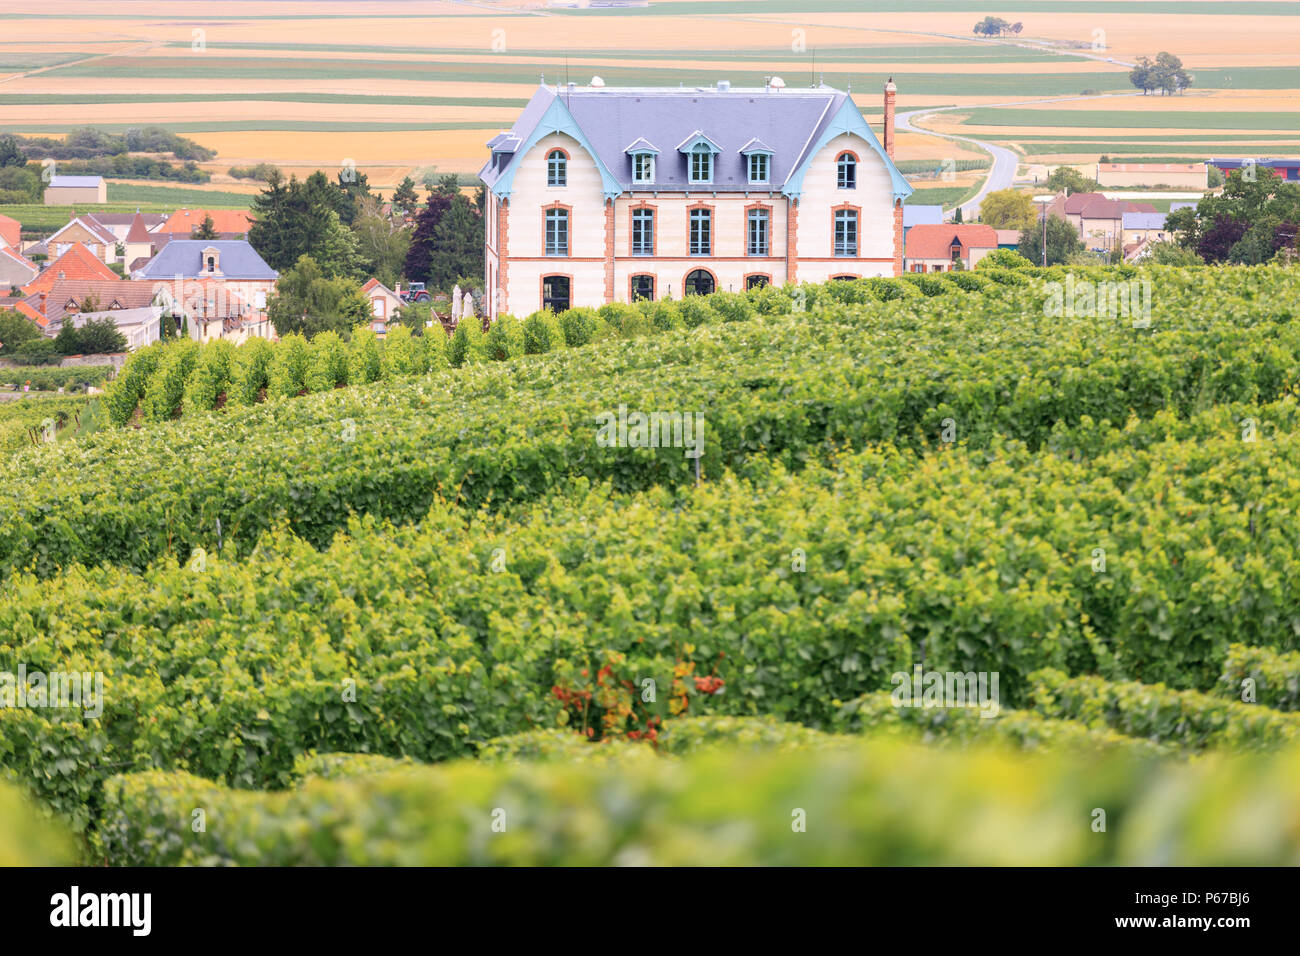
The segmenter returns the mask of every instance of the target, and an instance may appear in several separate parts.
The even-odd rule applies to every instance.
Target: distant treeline
[[[50,158],[58,160],[80,160],[123,155],[127,153],[170,153],[177,161],[205,161],[213,159],[216,155],[214,151],[162,127],[150,126],[127,130],[122,133],[108,132],[91,126],[71,130],[64,138],[13,136],[20,150],[29,161]]]
[[[280,173],[279,168],[273,164],[267,163],[260,163],[253,166],[234,166],[229,168],[228,175],[236,179],[251,179],[263,182],[270,182],[273,176]]]
[[[123,178],[174,181],[188,183],[205,183],[210,181],[211,175],[191,161],[181,164],[140,156],[117,155],[85,160],[66,160],[57,162],[57,172],[62,175],[98,175],[110,178]]]

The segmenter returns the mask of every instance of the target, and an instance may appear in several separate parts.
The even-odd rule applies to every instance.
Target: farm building
[[[1207,166],[1213,166],[1219,169],[1226,175],[1235,171],[1252,167],[1259,169],[1266,169],[1272,174],[1289,181],[1300,181],[1300,159],[1247,158],[1245,159],[1211,159],[1206,162]]]
[[[554,309],[745,288],[768,283],[901,274],[903,262],[904,199],[913,191],[892,162],[895,86],[886,84],[884,143],[877,138],[848,94],[825,86],[788,90],[778,77],[757,88],[733,88],[725,80],[710,88],[606,88],[595,77],[592,86],[539,87],[513,127],[490,140],[491,157],[479,174],[488,187],[485,248],[490,314]]]
[[[905,259],[907,271],[918,273],[950,271],[958,267],[971,270],[986,255],[999,247],[997,231],[991,226],[980,224],[948,224],[914,226],[908,236]]]
[[[1143,187],[1166,186],[1205,190],[1208,186],[1208,169],[1203,163],[1181,164],[1135,163],[1098,163],[1096,179],[1100,187]]]
[[[44,205],[66,205],[92,203],[102,204],[107,202],[106,183],[102,176],[67,176],[53,175],[44,191]]]

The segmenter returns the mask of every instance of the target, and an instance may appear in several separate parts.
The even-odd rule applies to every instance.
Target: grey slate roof
[[[912,204],[903,206],[903,224],[905,229],[915,225],[928,224],[941,224],[943,220],[943,205]]]
[[[90,188],[97,188],[104,179],[99,175],[86,176],[55,175],[51,177],[49,185],[53,187]]]
[[[200,278],[207,275],[203,270],[202,256],[203,250],[210,247],[218,250],[220,257],[219,269],[222,279],[273,280],[279,276],[257,253],[246,240],[193,240],[173,239],[164,247],[144,267],[134,274],[133,278],[167,280],[179,275],[185,278]]]
[[[705,188],[716,191],[753,190],[741,148],[758,136],[772,152],[768,189],[780,190],[849,95],[827,87],[782,90],[693,88],[579,88],[570,91],[541,86],[520,115],[510,135],[524,143],[557,96],[567,108],[605,166],[626,190],[640,192]],[[674,145],[690,141],[698,131],[720,148],[711,185],[688,184],[688,160]],[[624,150],[641,139],[660,146],[655,183],[633,184],[631,159]],[[479,175],[490,188],[505,173],[508,163],[488,162]]]
[[[1167,216],[1165,213],[1127,212],[1122,214],[1122,228],[1126,230],[1132,229],[1163,230]]]

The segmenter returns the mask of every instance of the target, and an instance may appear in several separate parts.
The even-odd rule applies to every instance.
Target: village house
[[[110,312],[129,311],[160,304],[167,307],[171,306],[171,291],[169,286],[141,281],[90,279],[63,279],[55,282],[48,290],[35,292],[24,301],[42,317],[37,323],[46,335],[55,336],[68,316],[92,312]]]
[[[200,341],[223,338],[237,342],[253,337],[270,338],[274,334],[266,312],[268,297],[274,289],[278,275],[245,240],[211,240],[173,239],[140,269],[132,273],[132,280],[171,285],[171,294],[178,317],[184,319],[192,337]]]
[[[388,288],[376,278],[372,278],[363,285],[362,290],[370,303],[372,320],[371,327],[381,338],[386,332],[388,323],[392,321],[403,304],[398,294]]]
[[[106,181],[99,175],[77,176],[53,175],[50,179],[44,191],[44,205],[55,205],[103,204],[107,202]]]
[[[112,320],[117,330],[126,339],[128,352],[159,342],[161,338],[163,317],[167,310],[162,304],[152,304],[136,308],[109,311],[73,313],[64,317],[59,324],[59,329],[68,324],[80,329],[93,320]],[[47,328],[46,335],[52,334]],[[57,335],[58,328],[52,332]]]
[[[945,224],[925,224],[914,226],[909,232],[906,245],[905,260],[907,272],[918,273],[951,271],[956,268],[971,269],[986,255],[999,247],[997,231],[991,226],[980,224]]]
[[[589,86],[539,87],[512,128],[489,141],[490,158],[479,174],[487,187],[485,269],[488,315],[550,309],[744,289],[765,284],[901,274],[903,266],[903,201],[913,191],[893,163],[895,86],[885,85],[883,145],[847,93],[824,86],[789,90],[774,76],[763,87],[733,89],[725,80],[710,88],[608,88],[596,77]]]
[[[79,244],[88,250],[98,259],[106,264],[118,261],[117,249],[119,240],[113,232],[88,215],[74,217],[41,242],[28,247],[24,253],[29,256],[43,254],[54,260],[63,255],[75,244]]]
[[[39,275],[23,287],[24,295],[29,296],[42,292],[48,292],[56,282],[63,280],[87,280],[98,279],[113,282],[122,281],[122,277],[84,246],[79,243],[73,243],[69,248],[47,265]]]

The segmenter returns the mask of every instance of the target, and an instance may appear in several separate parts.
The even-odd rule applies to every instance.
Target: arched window
[[[703,269],[696,269],[687,274],[684,284],[684,295],[705,295],[712,294],[715,290],[715,280],[711,273]]]
[[[857,160],[855,155],[849,151],[840,154],[837,160],[837,186],[841,189],[856,189],[856,170]]]
[[[745,277],[745,286],[747,290],[765,287],[770,283],[770,277],[763,274],[750,274]]]
[[[558,275],[544,276],[542,282],[542,307],[558,314],[570,309],[570,293],[571,281],[568,276]]]
[[[547,186],[562,187],[567,185],[567,155],[563,150],[555,149],[548,154],[547,161]]]
[[[654,300],[655,276],[646,274],[631,275],[630,282],[630,297],[633,302],[640,300]]]
[[[843,274],[838,275],[834,275],[830,277],[832,281],[852,281],[858,279],[859,277],[855,275]]]

